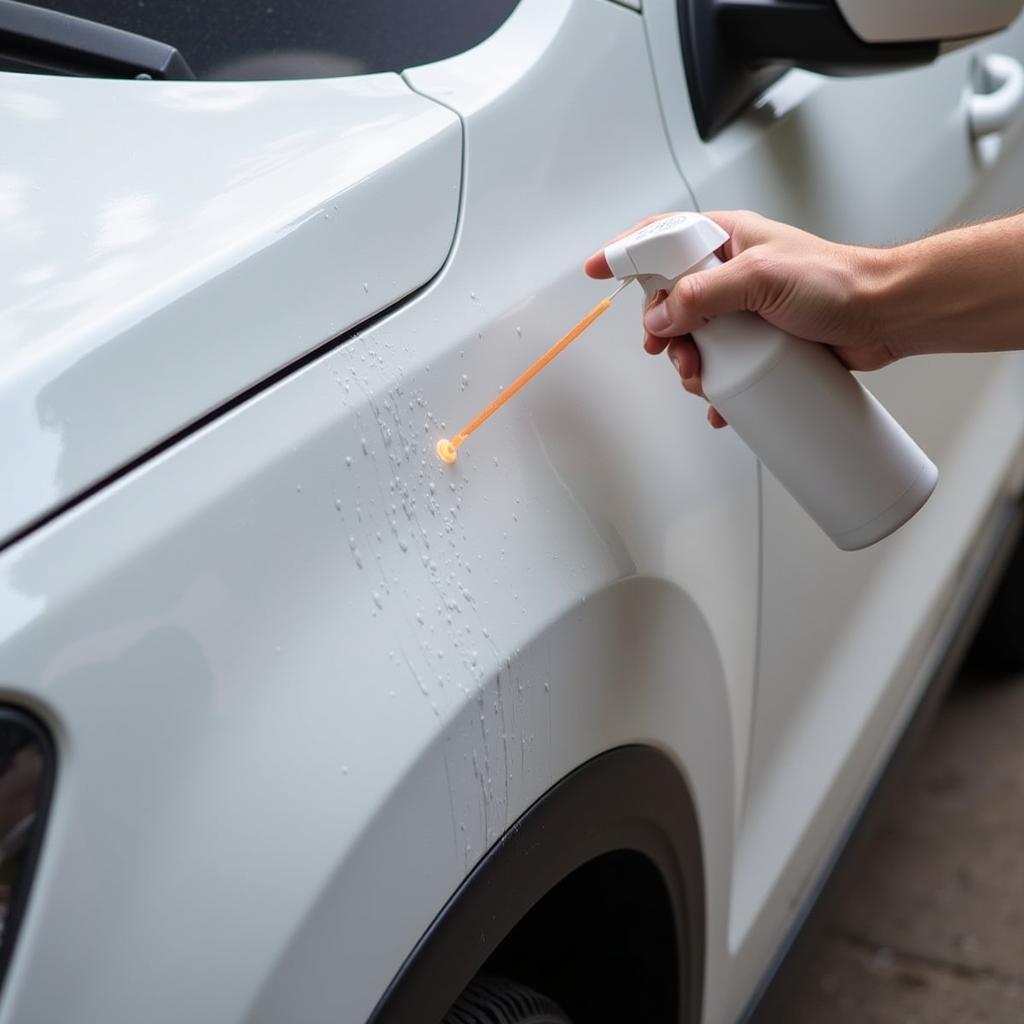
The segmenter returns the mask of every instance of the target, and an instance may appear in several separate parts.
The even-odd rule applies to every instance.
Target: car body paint
[[[889,185],[908,195],[893,230],[914,234],[975,206],[982,183],[1003,201],[1016,194],[1017,135],[984,180],[966,176],[972,154],[953,149],[963,119],[946,65],[876,82],[826,83],[802,74],[709,145],[693,136],[681,65],[668,75],[671,0],[645,0],[642,13],[604,0],[523,0],[508,22],[478,49],[387,82],[385,92],[427,132],[413,150],[439,171],[407,198],[427,217],[429,253],[389,296],[388,312],[203,425],[9,547],[0,557],[0,676],[8,699],[29,705],[53,727],[61,766],[46,846],[0,1008],[0,1022],[80,1020],[360,1023],[466,874],[539,795],[589,757],[623,743],[649,743],[670,754],[694,795],[706,858],[706,1024],[730,1024],[754,990],[918,694],[956,569],[1019,447],[1018,361],[979,360],[955,418],[930,403],[967,364],[899,366],[879,380],[880,393],[957,482],[876,557],[824,554],[807,536],[813,530],[729,431],[712,431],[665,361],[640,354],[639,296],[627,291],[592,329],[473,437],[450,469],[435,460],[435,441],[460,426],[611,288],[581,275],[583,257],[652,210],[756,204],[817,229],[878,242],[883,210],[842,207]],[[205,274],[176,302],[202,303],[191,363],[167,383],[204,409],[384,307],[361,297],[363,274],[335,312],[330,246],[346,250],[306,157],[277,165],[266,196],[275,210],[291,173],[309,175],[305,224],[328,232],[323,243],[287,249],[288,234],[260,243],[290,259],[279,298],[303,329],[257,373],[226,387],[219,333],[239,309],[204,304]],[[318,120],[316,158],[334,151],[328,110],[353,83],[290,83],[305,102],[276,105],[277,83],[260,84],[270,109],[291,111],[260,130],[270,151]],[[926,141],[899,149],[884,178],[870,144],[901,137],[916,90],[934,83]],[[105,373],[76,379],[74,407],[116,402],[123,346]],[[352,183],[353,216],[370,224],[378,210],[369,179]],[[826,633],[818,611],[853,606],[850,632]],[[927,172],[931,145],[956,156],[953,182]],[[875,129],[837,119],[860,111],[857,95],[882,108]],[[28,96],[98,84],[17,79]],[[452,177],[458,208],[424,202]],[[104,83],[109,101],[140,83]],[[943,538],[949,550],[918,568]],[[391,181],[379,196],[404,198]]]
[[[2,176],[5,240],[0,260],[0,433],[19,440],[0,455],[6,497],[0,508],[0,541],[219,404],[422,285],[444,264],[454,235],[461,168],[461,136],[453,114],[413,94],[397,75],[306,82],[260,83],[133,82],[5,74],[0,120],[9,150]]]

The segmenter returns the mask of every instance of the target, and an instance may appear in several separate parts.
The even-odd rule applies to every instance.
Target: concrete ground
[[[987,681],[964,679],[954,688],[908,773],[907,785],[898,792],[849,879],[840,903],[807,967],[785,1019],[788,1024],[1016,1024],[1024,1023],[1024,679]]]

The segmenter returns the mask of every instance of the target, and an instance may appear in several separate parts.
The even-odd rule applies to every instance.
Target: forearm
[[[1006,218],[952,230],[866,257],[873,265],[870,272],[872,305],[877,312],[877,337],[897,356],[939,352],[995,351],[1024,348],[1024,213]]]

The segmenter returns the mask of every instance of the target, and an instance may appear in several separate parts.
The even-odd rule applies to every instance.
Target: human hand
[[[645,312],[644,350],[653,355],[666,351],[687,391],[701,396],[700,355],[690,333],[718,316],[743,310],[756,313],[777,327],[798,337],[830,345],[842,362],[852,370],[873,370],[899,358],[876,324],[873,299],[882,277],[880,250],[836,244],[748,211],[728,211],[707,214],[731,235],[718,254],[726,261],[722,266],[682,277],[668,294],[660,292]],[[585,270],[590,277],[605,278],[612,276],[601,249],[586,261]],[[716,428],[727,424],[717,411],[710,407],[707,419]],[[646,219],[624,234],[667,215],[663,214]]]

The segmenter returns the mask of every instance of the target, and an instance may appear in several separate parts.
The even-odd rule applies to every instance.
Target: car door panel
[[[759,972],[813,880],[923,683],[921,672],[951,580],[1022,441],[1021,360],[1016,354],[978,357],[920,358],[867,376],[865,381],[940,466],[940,484],[928,506],[902,530],[873,549],[851,555],[837,552],[768,473],[763,474],[763,570],[758,695],[743,822],[738,843],[729,937],[741,978]],[[1024,167],[1016,127],[1007,133],[996,160],[982,160],[966,121],[971,62],[979,51],[1020,53],[1021,25],[988,41],[943,57],[932,66],[874,77],[830,80],[801,71],[790,72],[733,124],[707,143],[700,141],[686,106],[685,82],[678,57],[673,4],[646,3],[645,16],[670,138],[679,164],[701,209],[746,207],[837,240],[882,245],[910,239],[970,216],[985,216],[1020,207]],[[743,1009],[733,1002],[725,1015]]]

